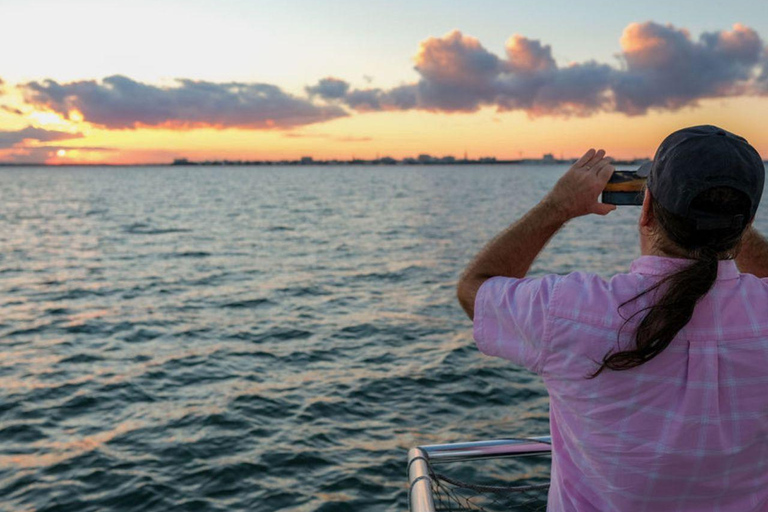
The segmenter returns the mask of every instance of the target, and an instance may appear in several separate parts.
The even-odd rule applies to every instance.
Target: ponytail
[[[667,211],[652,199],[653,214],[666,237],[666,247],[660,247],[668,254],[684,252],[684,257],[695,260],[691,264],[666,276],[649,288],[619,306],[619,310],[628,304],[656,290],[663,290],[662,297],[651,306],[639,310],[625,320],[617,335],[617,342],[623,330],[634,317],[647,311],[646,315],[639,324],[635,332],[635,348],[606,354],[597,370],[586,378],[594,378],[606,368],[618,371],[626,370],[642,365],[660,354],[691,319],[696,305],[711,289],[717,278],[719,259],[734,259],[745,227],[720,229],[708,231],[697,231],[690,221]],[[696,208],[713,213],[730,214],[741,214],[748,201],[744,200],[742,193],[731,188],[719,187],[703,193],[696,199]]]

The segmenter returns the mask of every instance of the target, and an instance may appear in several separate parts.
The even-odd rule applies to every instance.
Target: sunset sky
[[[746,137],[768,159],[768,11],[760,1],[709,2],[668,0],[629,3],[610,1],[417,1],[285,0],[281,1],[203,0],[64,1],[0,0],[3,23],[0,39],[0,162],[93,163],[167,163],[176,158],[204,159],[373,158],[377,155],[399,158],[425,153],[456,156],[539,157],[546,152],[573,158],[591,147],[604,147],[615,158],[647,157],[669,131],[692,124],[716,124]]]

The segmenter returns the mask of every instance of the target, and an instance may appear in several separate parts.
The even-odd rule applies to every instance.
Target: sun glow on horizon
[[[85,135],[57,142],[45,159],[48,163],[167,164],[178,158],[188,158],[194,161],[225,159],[236,160],[294,160],[308,155],[318,160],[359,158],[366,159],[388,156],[399,159],[426,153],[439,157],[448,156],[462,158],[465,150],[472,159],[488,156],[502,159],[539,158],[546,153],[565,158],[579,157],[589,147],[603,146],[613,158],[625,159],[651,157],[662,137],[680,127],[698,124],[715,124],[746,137],[764,157],[768,157],[768,137],[763,135],[762,120],[768,113],[768,101],[764,98],[738,98],[701,100],[698,105],[671,112],[653,111],[643,116],[629,116],[617,113],[604,113],[591,116],[566,118],[546,117],[529,118],[524,112],[499,112],[490,107],[471,113],[441,114],[413,110],[363,113],[287,130],[266,129],[143,127],[133,129],[111,130],[89,123],[80,111],[72,109],[64,115],[44,110],[28,111],[14,118],[0,113],[0,130],[19,130],[31,125],[45,130]],[[22,146],[0,151],[0,160],[13,160]],[[29,140],[22,147],[42,153],[46,144]]]

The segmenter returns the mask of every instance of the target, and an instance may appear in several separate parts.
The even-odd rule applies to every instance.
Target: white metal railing
[[[539,437],[521,438],[459,443],[421,446],[410,449],[408,453],[408,464],[407,469],[409,481],[409,511],[414,512],[435,512],[434,500],[432,494],[432,475],[429,468],[430,464],[512,457],[547,453],[551,453],[551,436],[541,436]]]

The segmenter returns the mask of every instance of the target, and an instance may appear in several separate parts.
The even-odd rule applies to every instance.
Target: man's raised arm
[[[546,197],[519,220],[489,242],[467,267],[458,282],[457,295],[459,302],[469,317],[473,320],[475,298],[480,287],[487,279],[497,276],[523,278],[537,256],[552,236],[570,219],[592,213],[605,215],[617,207],[601,203],[597,199],[615,170],[608,159],[604,158],[606,151],[590,149],[564,174]]]

